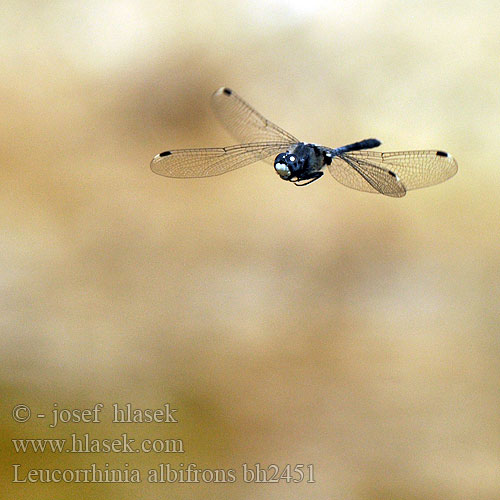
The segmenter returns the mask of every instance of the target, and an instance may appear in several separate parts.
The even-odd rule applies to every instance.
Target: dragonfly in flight
[[[393,197],[403,197],[408,190],[426,187],[440,183],[455,175],[458,168],[456,160],[449,154],[440,150],[424,150],[393,152],[381,152],[367,151],[382,144],[378,139],[367,139],[337,148],[331,148],[311,143],[302,142],[261,115],[231,89],[223,86],[212,95],[212,106],[216,114],[226,128],[241,144],[220,148],[205,148],[169,150],[156,155],[151,162],[151,170],[160,175],[176,178],[194,178],[216,176],[263,160],[274,165],[275,170],[280,177],[299,186],[304,186],[320,178],[326,168],[336,180],[347,187],[366,192],[379,193]]]

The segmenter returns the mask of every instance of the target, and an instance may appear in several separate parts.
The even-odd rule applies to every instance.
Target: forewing
[[[152,171],[163,176],[179,178],[190,178],[216,176],[240,168],[268,157],[274,157],[280,152],[286,150],[289,143],[275,142],[273,143],[258,143],[244,144],[221,148],[186,149],[166,151],[154,157],[151,163]]]
[[[356,151],[340,155],[334,158],[329,170],[333,177],[341,183],[351,188],[363,191],[381,193],[388,196],[399,197],[404,196],[407,190],[422,188],[441,183],[456,174],[458,167],[455,159],[450,155],[442,151],[430,150],[423,151],[411,151],[382,153],[369,151]]]
[[[292,144],[299,142],[298,139],[293,136],[268,120],[255,110],[233,91],[223,86],[215,92],[212,97],[212,106],[217,116],[230,134],[237,140],[244,143],[281,142],[285,142]]]

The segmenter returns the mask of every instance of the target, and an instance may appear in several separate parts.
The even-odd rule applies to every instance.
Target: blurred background
[[[141,499],[176,498],[398,500],[448,499],[487,500],[500,497],[499,227],[500,47],[498,2],[308,1],[62,1],[46,2],[7,1],[1,9],[0,168],[0,350],[2,499]],[[349,190],[328,176],[302,190],[282,180],[264,162],[214,178],[182,180],[155,176],[148,166],[153,155],[170,148],[222,146],[234,143],[209,109],[210,94],[221,85],[230,86],[267,117],[303,140],[336,147],[372,136],[383,141],[382,150],[443,149],[458,158],[459,174],[448,182],[395,199]],[[11,439],[68,437],[71,431],[99,438],[183,438],[185,454],[97,454],[15,453]],[[91,465],[141,469],[141,484],[12,483],[14,463],[23,469],[86,469]],[[192,463],[203,469],[234,468],[239,479],[233,484],[149,484],[145,472],[161,463]],[[55,408],[91,408],[97,402],[105,404],[101,424],[66,424],[53,429],[35,417],[25,424],[14,423],[10,412],[17,403],[29,404],[34,415]],[[314,464],[315,484],[245,484],[241,479],[241,464]],[[179,424],[111,425],[111,403],[129,403],[138,408],[160,408],[169,401],[178,411]]]

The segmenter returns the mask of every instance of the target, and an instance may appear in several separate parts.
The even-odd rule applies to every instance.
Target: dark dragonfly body
[[[377,147],[382,143],[376,139],[368,139],[338,148],[332,149],[314,144],[306,144],[299,142],[292,150],[285,153],[280,153],[276,158],[274,162],[274,168],[283,180],[288,180],[298,186],[305,186],[318,179],[323,175],[323,167],[331,165],[334,157],[349,152]]]
[[[390,152],[377,152],[369,151],[382,143],[376,139],[368,139],[337,148],[331,148],[301,141],[265,118],[234,92],[223,86],[212,95],[212,105],[218,117],[225,126],[242,144],[221,148],[206,148],[171,150],[156,155],[151,162],[152,172],[169,177],[187,178],[215,176],[263,160],[273,165],[280,178],[291,182],[298,186],[308,185],[321,177],[326,168],[339,183],[357,190],[382,194],[393,197],[403,197],[407,191],[440,183],[455,175],[458,168],[455,159],[445,151],[429,150]]]

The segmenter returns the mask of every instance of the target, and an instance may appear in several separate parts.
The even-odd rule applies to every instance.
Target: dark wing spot
[[[388,173],[397,179],[397,175],[393,172],[389,170]]]
[[[159,157],[163,157],[168,156],[172,154],[171,151],[167,151],[163,152],[158,155]]]
[[[228,95],[228,96],[232,94],[232,90],[228,88],[224,88],[223,91],[224,94]]]
[[[332,162],[332,157],[325,152],[323,152],[323,158],[325,165],[330,166]]]
[[[441,151],[437,151],[436,154],[438,156],[448,157],[448,153]]]

